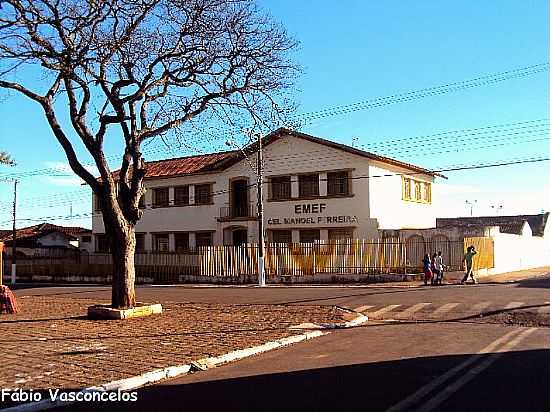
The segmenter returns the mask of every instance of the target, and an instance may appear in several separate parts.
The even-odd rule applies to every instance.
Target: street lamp
[[[467,206],[470,206],[470,216],[473,216],[473,208],[476,203],[477,205],[477,200],[474,200],[471,202],[467,200],[465,202]]]
[[[263,154],[262,139],[260,133],[252,134],[251,132],[251,136],[255,136],[257,139],[258,148],[257,161],[257,167],[255,171],[252,163],[243,149],[231,140],[226,141],[226,145],[238,148],[248,162],[250,167],[255,173],[257,177],[257,207],[258,229],[258,248],[258,286],[262,287],[266,286],[266,278],[264,257],[265,255],[264,227],[263,188]]]
[[[495,209],[495,211],[498,216],[499,211],[503,209],[503,205],[491,205],[491,207],[494,211]]]

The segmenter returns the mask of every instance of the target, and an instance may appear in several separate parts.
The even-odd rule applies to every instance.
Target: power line
[[[512,132],[520,134],[524,132],[528,133],[533,129],[538,130],[538,128],[550,126],[550,119],[538,119],[529,121],[501,124],[475,128],[454,130],[425,135],[421,135],[410,137],[395,139],[383,139],[362,145],[364,147],[373,150],[380,147],[392,146],[397,146],[401,147],[404,144],[412,144],[408,142],[439,140],[446,138],[451,139],[464,136],[479,136],[487,134],[507,132]]]
[[[40,197],[28,198],[21,201],[23,208],[42,207],[52,207],[69,204],[80,200],[89,201],[81,198],[83,194],[91,194],[90,189],[81,189],[72,192],[58,193]],[[309,160],[314,156],[316,160],[324,162],[327,165],[338,162],[347,161],[347,158],[341,155],[323,156],[324,150],[319,150],[307,153],[286,155],[279,158],[271,158],[269,162],[271,166],[279,164],[287,164],[289,160],[296,162]],[[549,138],[530,139],[526,141],[508,142],[510,138],[495,140],[493,144],[487,145],[478,144],[474,147],[460,147],[461,151],[486,149],[505,145],[522,144],[533,142],[545,141]],[[436,150],[431,150],[428,154],[433,155],[453,152],[455,149],[448,149],[444,146],[438,146]],[[412,150],[396,150],[402,154],[413,151],[417,154],[423,154],[422,152],[418,153],[418,148],[428,144],[420,144]],[[465,143],[473,138],[462,140],[456,143]],[[4,203],[8,206],[8,202],[1,202],[0,205]],[[272,172],[275,170],[269,169],[268,172]],[[534,138],[539,136],[530,136]]]
[[[429,96],[443,94],[451,92],[500,82],[511,79],[524,77],[550,70],[550,62],[543,62],[543,63],[477,77],[477,78],[455,82],[437,86],[366,100],[350,104],[336,106],[316,111],[307,112],[293,116],[294,119],[302,121],[302,126],[314,120],[318,120],[327,117],[349,113],[353,112],[417,99]],[[31,171],[7,174],[2,176],[23,178],[49,174],[61,171],[66,171],[66,168],[57,168],[47,168]],[[225,128],[215,127],[221,136],[232,136],[236,134],[240,134],[245,128],[241,127],[241,132],[237,130],[232,130]],[[153,148],[143,152],[159,153],[159,148]],[[112,155],[106,157],[109,159],[121,159],[121,155]],[[86,166],[95,166],[95,163],[91,162],[82,164]]]
[[[350,104],[342,105],[317,111],[307,113],[295,116],[296,118],[303,121],[303,125],[317,119],[378,107],[382,107],[391,104],[419,99],[420,98],[444,94],[451,92],[497,83],[507,80],[525,77],[550,70],[550,62],[544,62],[544,63],[479,77],[472,79],[402,93],[394,94],[389,96],[370,99]]]
[[[429,171],[432,173],[440,173],[482,169],[508,166],[522,164],[534,163],[550,161],[550,156],[544,156],[544,157],[520,159],[511,159],[490,163],[471,165],[461,165],[443,168]],[[54,216],[45,216],[37,218],[21,219],[17,219],[17,221],[27,221],[32,222],[48,220],[65,220],[87,218],[95,216],[101,216],[100,212],[92,212],[79,214]],[[405,172],[401,173],[392,173],[373,175],[352,176],[347,178],[349,180],[360,180],[378,178],[400,176],[423,175],[428,174],[428,172]],[[229,193],[231,190],[221,190],[210,194],[213,196]],[[0,222],[0,224],[5,224],[11,222],[11,220]],[[149,206],[144,209],[157,209]],[[256,184],[250,184],[248,187],[256,186]],[[329,179],[318,179],[321,181],[326,181]],[[268,181],[263,184],[269,184]]]

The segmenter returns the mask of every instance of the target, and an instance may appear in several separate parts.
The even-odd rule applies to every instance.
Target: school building
[[[268,241],[285,243],[348,238],[378,238],[382,230],[435,228],[434,204],[437,200],[436,177],[444,177],[421,167],[306,134],[281,128],[263,138],[265,227]],[[254,170],[257,146],[251,145],[243,151],[238,150],[147,162],[144,184],[147,190],[142,203],[145,212],[136,227],[137,251],[181,251],[207,245],[236,245],[258,242],[256,175]],[[93,236],[95,252],[106,251],[108,247],[101,215],[94,198]]]

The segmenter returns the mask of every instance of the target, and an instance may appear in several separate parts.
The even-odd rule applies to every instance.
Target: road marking
[[[425,307],[431,305],[431,303],[418,303],[401,312],[396,316],[401,317],[407,317],[419,311]]]
[[[550,311],[550,302],[543,302],[543,306],[544,304],[545,306],[540,307],[537,312],[540,313],[549,313]]]
[[[525,302],[511,302],[503,308],[505,310],[514,309],[519,307],[525,304],[523,303]]]
[[[451,396],[470,381],[491,365],[497,360],[504,355],[505,352],[509,351],[519,344],[524,339],[538,329],[536,328],[530,328],[523,331],[505,344],[495,353],[491,354],[482,362],[473,368],[465,372],[463,376],[451,384],[442,389],[436,396],[432,398],[415,412],[429,412],[434,410],[437,408]]]
[[[473,310],[476,312],[481,312],[485,309],[489,307],[491,304],[491,302],[489,301],[484,301],[486,302],[481,302],[473,306],[472,309]]]
[[[363,312],[369,309],[375,307],[372,305],[365,305],[358,307],[354,309],[352,309],[356,312],[362,313]]]
[[[399,304],[395,304],[393,305],[389,305],[379,310],[374,312],[370,312],[369,315],[371,318],[374,317],[379,316],[383,314],[391,311],[401,306],[403,306]]]
[[[443,305],[437,309],[432,313],[432,316],[438,316],[448,312],[460,305],[460,303],[448,303]]]
[[[423,398],[432,391],[478,360],[482,358],[484,354],[492,351],[501,344],[521,333],[523,329],[516,329],[509,332],[497,339],[463,362],[439,376],[427,384],[423,385],[421,389],[389,408],[386,412],[399,412],[409,410],[412,406],[416,404]]]

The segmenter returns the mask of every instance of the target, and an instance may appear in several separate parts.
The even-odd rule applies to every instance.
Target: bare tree
[[[135,306],[134,279],[135,226],[142,214],[138,204],[145,191],[142,184],[147,168],[139,146],[146,140],[184,127],[190,122],[208,120],[230,125],[239,122],[267,125],[283,108],[297,70],[289,56],[296,44],[277,23],[259,9],[252,0],[2,0],[0,5],[0,87],[21,93],[40,105],[51,130],[63,149],[73,171],[89,185],[98,199],[114,262],[112,306],[118,308]],[[123,144],[120,169],[114,174],[109,168],[104,151],[106,137],[120,139]],[[88,151],[101,175],[97,179],[85,169],[80,156]],[[59,120],[66,115],[70,117],[70,125]],[[85,147],[86,151],[77,151],[77,145]]]
[[[1,151],[0,152],[0,165],[13,165],[14,163],[14,161],[9,154],[9,153]]]

